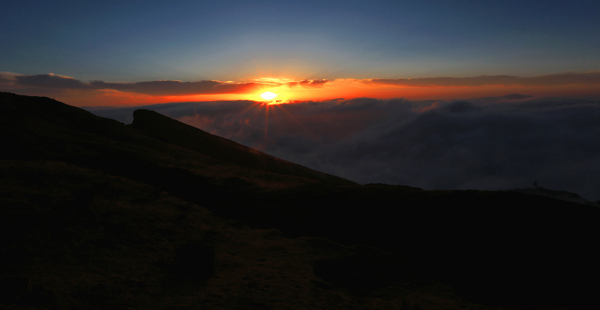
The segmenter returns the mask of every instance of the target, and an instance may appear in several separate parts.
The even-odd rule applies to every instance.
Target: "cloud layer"
[[[251,101],[237,101],[165,104],[147,107],[202,129],[309,167],[363,183],[403,184],[429,189],[505,189],[531,187],[534,182],[544,187],[575,192],[590,200],[600,200],[600,99],[535,99],[525,95],[512,94],[507,96],[464,101],[432,101],[382,100],[365,98],[291,104],[265,107]],[[127,123],[131,121],[132,108],[96,110],[97,114],[114,118]]]

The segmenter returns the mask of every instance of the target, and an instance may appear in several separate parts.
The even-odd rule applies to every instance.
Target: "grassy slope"
[[[387,262],[392,255],[378,249],[344,246],[323,238],[305,237],[295,239],[285,238],[277,229],[256,229],[215,215],[204,208],[169,195],[151,186],[120,177],[60,162],[1,160],[0,194],[3,235],[2,241],[3,257],[0,273],[1,295],[0,307],[12,309],[162,309],[186,308],[233,309],[278,308],[359,309],[373,307],[398,308],[419,305],[428,309],[484,309],[457,298],[448,287],[418,275],[395,280],[382,286],[374,285],[378,281],[356,271]],[[336,282],[340,275],[356,285],[349,288]],[[357,254],[368,261],[358,262],[347,258]],[[312,267],[320,262],[321,267],[315,275]]]

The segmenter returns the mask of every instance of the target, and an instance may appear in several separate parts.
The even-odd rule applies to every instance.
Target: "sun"
[[[263,99],[268,100],[273,100],[276,96],[277,98],[277,94],[276,94],[272,92],[265,92],[260,95]]]

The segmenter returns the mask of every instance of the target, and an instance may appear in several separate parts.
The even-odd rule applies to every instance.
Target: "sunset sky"
[[[158,1],[22,1],[4,2],[0,14],[0,90],[25,94],[49,96],[75,106],[110,106],[189,101],[234,100],[261,100],[260,93],[271,90],[283,101],[368,97],[377,98],[438,99],[485,97],[516,93],[537,96],[600,96],[600,1],[584,1],[439,1]]]
[[[49,97],[128,124],[134,108],[143,106],[202,129],[299,164],[362,183],[375,182],[416,186],[426,189],[506,189],[528,187],[535,183],[545,187],[575,192],[592,201],[600,199],[600,0],[553,1],[509,0],[356,1],[352,0],[256,1],[34,1],[5,1],[0,9],[0,91]],[[272,91],[277,97],[267,100],[260,95]]]

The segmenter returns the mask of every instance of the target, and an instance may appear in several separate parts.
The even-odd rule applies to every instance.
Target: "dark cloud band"
[[[373,79],[364,81],[368,83],[401,86],[424,87],[429,87],[440,86],[447,87],[501,85],[506,86],[513,86],[517,85],[526,86],[549,86],[572,85],[600,85],[600,72],[589,72],[587,73],[566,73],[528,77],[523,77],[504,75],[487,75],[471,77],[442,77],[422,78],[408,79],[410,78],[398,79]]]
[[[50,73],[51,74],[29,75],[15,75],[14,78],[17,84],[25,86],[42,87],[48,88],[71,89],[90,89],[93,87],[88,84],[86,84],[76,79],[69,77],[57,75]]]
[[[245,93],[249,93],[256,90],[262,84],[254,83],[232,83],[208,80],[204,81],[186,82],[169,80],[159,81],[152,81],[128,83],[114,83],[101,81],[83,82],[74,78],[52,74],[26,75],[6,73],[0,76],[0,82],[7,85],[13,84],[17,86],[22,86],[43,88],[59,90],[97,90],[108,89],[131,93],[135,93],[158,96],[177,96],[181,95]]]
[[[233,94],[252,93],[263,87],[285,86],[292,87],[324,87],[328,85],[335,84],[338,80],[305,80],[286,82],[268,81],[270,82],[259,81],[243,83],[237,83],[208,80],[188,82],[173,80],[164,80],[120,83],[100,81],[83,82],[71,77],[52,74],[26,75],[25,74],[0,74],[0,82],[4,85],[26,86],[32,88],[36,87],[57,90],[111,90],[155,96],[172,96],[214,94]],[[600,71],[598,72],[576,73],[565,73],[532,77],[523,77],[503,75],[487,75],[471,77],[448,77],[385,79],[353,80],[368,85],[381,85],[405,87],[461,87],[504,86],[534,86],[545,87],[568,86],[600,86]]]
[[[154,81],[131,83],[109,83],[101,81],[92,81],[90,86],[100,89],[111,89],[120,91],[137,93],[150,95],[167,96],[206,94],[248,93],[257,89],[260,85],[253,83],[235,84],[216,81],[202,81],[192,82],[170,81]]]

